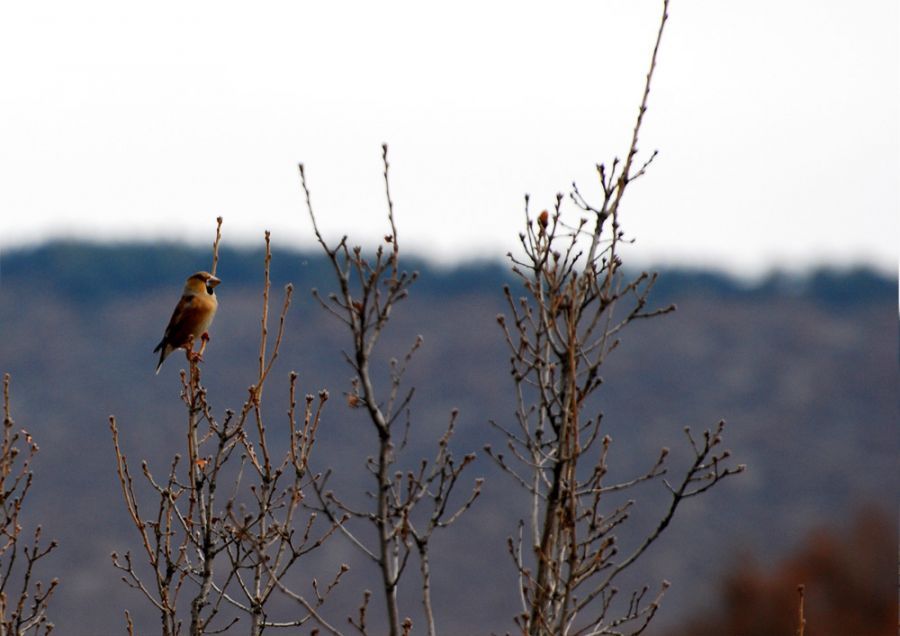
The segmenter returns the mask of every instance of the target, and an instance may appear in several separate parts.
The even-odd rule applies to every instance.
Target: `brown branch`
[[[218,215],[217,220],[216,237],[213,244],[213,251],[212,264],[210,272],[214,277],[216,274],[218,259],[219,244],[221,239],[221,229],[223,222],[223,217]]]
[[[805,605],[805,585],[801,584],[797,588],[799,598],[798,605],[798,618],[796,636],[804,636],[806,623],[804,603]]]

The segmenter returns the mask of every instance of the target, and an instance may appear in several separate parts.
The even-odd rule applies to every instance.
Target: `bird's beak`
[[[214,288],[221,283],[220,279],[214,276],[212,276],[207,280],[207,284],[210,288]]]

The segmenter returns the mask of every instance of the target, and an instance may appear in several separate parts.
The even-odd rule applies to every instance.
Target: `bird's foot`
[[[201,341],[201,346],[197,355],[201,356],[202,361],[202,355],[210,339],[209,332],[203,332],[200,337]]]

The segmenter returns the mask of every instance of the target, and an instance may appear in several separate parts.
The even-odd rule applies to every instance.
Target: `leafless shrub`
[[[403,300],[417,277],[400,269],[400,248],[388,178],[389,166],[386,144],[383,148],[384,178],[390,231],[371,259],[364,256],[360,247],[349,247],[346,236],[331,246],[319,232],[302,164],[300,174],[308,210],[317,238],[329,260],[338,283],[338,290],[324,298],[314,289],[314,298],[346,328],[352,345],[343,353],[354,374],[347,397],[349,407],[365,409],[372,426],[374,454],[365,461],[374,483],[368,494],[373,502],[371,508],[355,509],[347,499],[327,487],[330,469],[313,486],[319,502],[318,508],[365,557],[378,567],[387,616],[387,628],[374,628],[367,623],[371,594],[366,591],[356,617],[349,621],[360,634],[388,633],[392,636],[411,633],[412,618],[400,608],[398,591],[412,554],[418,558],[421,595],[427,634],[436,634],[431,593],[430,541],[435,530],[448,527],[475,502],[481,491],[481,479],[476,479],[470,491],[457,499],[453,494],[463,471],[475,458],[471,453],[458,460],[449,449],[458,412],[453,411],[432,459],[423,459],[415,470],[395,470],[398,452],[404,448],[411,417],[409,408],[415,387],[404,388],[403,379],[408,363],[423,342],[419,335],[403,358],[389,360],[390,385],[385,389],[377,390],[372,377],[373,351],[396,305]],[[375,527],[376,545],[368,545],[355,528],[360,521]]]
[[[518,299],[508,287],[505,291],[510,317],[498,316],[509,350],[517,406],[514,425],[491,422],[505,435],[508,454],[486,447],[489,456],[530,495],[531,508],[507,546],[519,575],[522,612],[514,619],[522,634],[535,635],[641,634],[656,612],[668,582],[651,592],[649,586],[633,593],[620,606],[615,582],[661,535],[684,500],[704,492],[724,478],[744,469],[728,465],[729,452],[721,449],[724,422],[696,437],[685,429],[694,456],[683,476],[669,482],[666,447],[642,474],[621,483],[607,483],[608,455],[614,441],[602,431],[601,414],[586,412],[603,381],[600,368],[619,343],[620,332],[632,322],[669,313],[674,307],[648,309],[648,298],[657,276],[643,273],[628,281],[623,273],[619,247],[626,239],[619,222],[622,199],[629,184],[644,175],[656,152],[641,164],[636,163],[639,136],[669,6],[666,0],[632,138],[625,160],[596,166],[602,190],[599,206],[590,204],[574,184],[570,198],[582,217],[572,223],[563,209],[564,197],[558,194],[554,210],[532,215],[526,198],[526,228],[520,236],[523,256],[510,256],[525,293]],[[607,496],[653,480],[661,481],[671,496],[658,521],[632,549],[621,554],[617,536],[632,513],[634,500],[610,506]]]
[[[290,373],[289,442],[286,454],[274,458],[261,407],[263,389],[281,345],[293,287],[287,286],[274,341],[269,349],[270,242],[266,232],[265,274],[258,367],[255,379],[239,412],[227,410],[221,420],[214,415],[201,379],[200,354],[187,351],[188,371],[181,371],[182,397],[186,410],[186,461],[176,454],[162,480],[155,477],[146,461],[141,462],[141,472],[156,494],[155,503],[139,503],[129,462],[121,447],[116,418],[109,419],[124,502],[141,541],[140,557],[153,574],[143,574],[131,552],[112,555],[114,566],[123,572],[123,579],[159,611],[163,635],[178,635],[187,624],[190,636],[223,632],[245,619],[248,633],[258,635],[267,627],[297,627],[311,622],[330,628],[318,611],[347,568],[339,566],[334,580],[323,591],[313,579],[314,598],[310,600],[284,585],[285,574],[310,552],[320,547],[337,528],[337,524],[322,524],[303,507],[305,492],[313,480],[307,469],[328,392],[305,396],[302,407],[297,408],[297,373]],[[271,617],[267,607],[275,592],[290,594],[304,610],[283,620]],[[212,272],[216,267],[220,233],[217,229]],[[130,615],[126,611],[126,624],[129,634],[134,629]]]
[[[56,542],[42,543],[41,526],[37,526],[30,538],[24,536],[20,517],[33,481],[31,462],[39,448],[26,430],[15,431],[10,408],[10,374],[5,374],[3,380],[3,428],[0,443],[0,636],[47,635],[54,629],[47,616],[48,606],[52,595],[58,584],[58,579],[54,578],[46,585],[35,579],[37,564],[58,546]]]

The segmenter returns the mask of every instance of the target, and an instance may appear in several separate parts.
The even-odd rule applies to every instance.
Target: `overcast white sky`
[[[313,237],[299,191],[295,164],[304,161],[319,218],[328,233],[348,232],[361,243],[385,233],[379,144],[391,144],[393,192],[401,237],[409,247],[449,263],[470,257],[499,257],[515,244],[526,191],[544,208],[575,179],[584,194],[597,193],[594,164],[625,152],[658,22],[661,0],[593,0],[589,2],[286,2],[45,2],[3,3],[0,13],[0,249],[58,237],[211,241],[216,214],[225,216],[225,242],[258,245],[264,228],[272,229],[276,246],[307,246]],[[638,238],[634,260],[720,266],[743,274],[823,262],[866,262],[896,272],[900,173],[900,19],[897,0],[752,0],[673,0],[640,148],[662,153],[645,179],[634,184],[624,210],[623,227]]]

